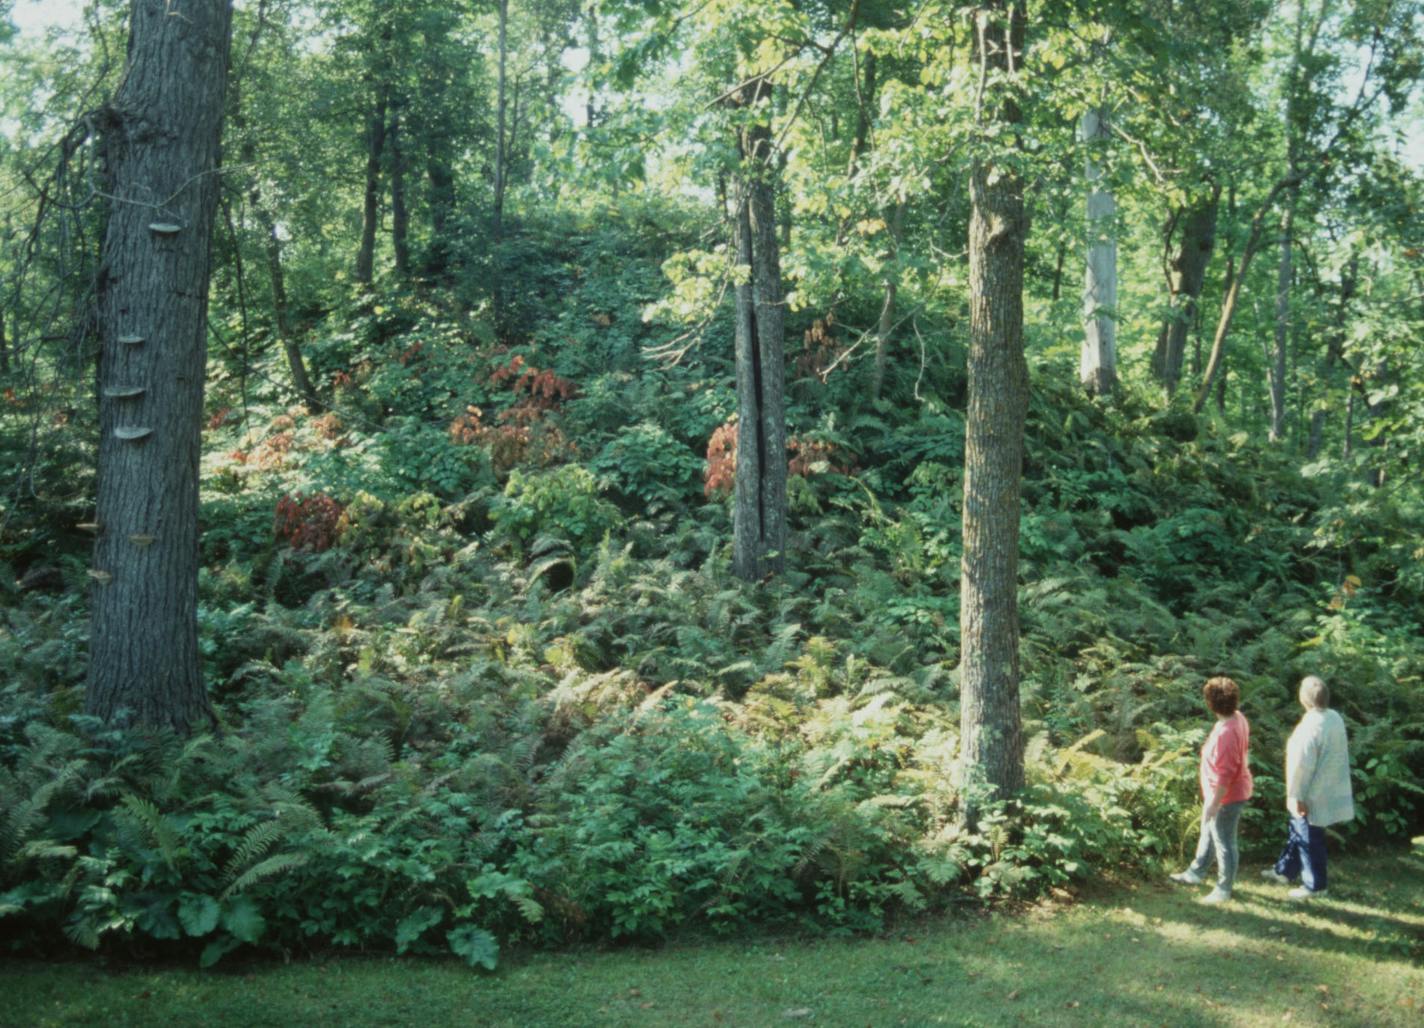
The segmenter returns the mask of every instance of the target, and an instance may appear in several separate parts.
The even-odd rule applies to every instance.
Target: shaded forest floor
[[[512,957],[496,975],[477,974],[452,961],[347,958],[277,965],[249,964],[211,972],[183,969],[110,969],[98,974],[94,963],[0,962],[1,1023],[30,1025],[192,1023],[220,1025],[381,1024],[586,1025],[945,1024],[1416,1025],[1424,1011],[1424,838],[1411,849],[1339,856],[1329,899],[1303,905],[1287,901],[1284,888],[1261,881],[1257,862],[1246,862],[1233,904],[1213,909],[1194,902],[1199,892],[1147,881],[1103,887],[1074,902],[1061,898],[1015,912],[979,913],[907,924],[880,938],[798,940],[769,937],[666,945],[657,949],[574,950]]]

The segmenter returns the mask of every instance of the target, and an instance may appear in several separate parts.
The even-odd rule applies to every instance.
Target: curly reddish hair
[[[1203,687],[1203,696],[1210,709],[1217,715],[1228,716],[1236,712],[1240,698],[1239,686],[1230,677],[1218,676],[1207,680]]]

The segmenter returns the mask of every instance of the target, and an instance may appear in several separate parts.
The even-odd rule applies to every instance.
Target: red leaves
[[[335,543],[338,533],[338,526],[344,507],[331,497],[321,492],[305,497],[285,493],[276,503],[274,531],[277,537],[284,540],[295,549],[319,552],[327,550]]]

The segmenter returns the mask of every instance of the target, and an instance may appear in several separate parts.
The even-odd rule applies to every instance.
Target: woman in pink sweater
[[[1253,790],[1253,781],[1248,761],[1250,729],[1247,720],[1238,709],[1240,695],[1238,685],[1228,677],[1213,677],[1204,684],[1203,694],[1209,709],[1216,716],[1216,723],[1203,746],[1201,754],[1200,779],[1203,803],[1199,840],[1194,860],[1186,870],[1170,876],[1176,882],[1192,885],[1202,884],[1214,855],[1217,868],[1217,880],[1214,888],[1200,902],[1216,904],[1230,900],[1238,862],[1237,831],[1240,815]]]

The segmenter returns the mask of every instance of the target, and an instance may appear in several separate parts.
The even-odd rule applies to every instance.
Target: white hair
[[[1329,689],[1324,680],[1315,675],[1309,675],[1302,679],[1300,686],[1300,699],[1315,709],[1328,709],[1330,696]]]

